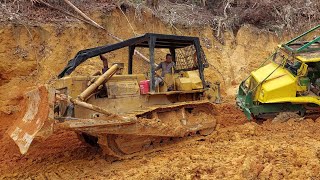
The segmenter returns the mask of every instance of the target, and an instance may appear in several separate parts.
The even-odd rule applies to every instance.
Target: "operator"
[[[174,72],[171,71],[174,70],[175,66],[175,64],[172,60],[172,56],[171,54],[167,54],[166,56],[166,60],[165,61],[160,63],[155,69],[155,71],[158,71],[160,69],[162,70],[161,75],[162,76],[160,76],[156,74],[158,76],[156,77],[155,78],[155,87],[158,87],[160,83],[163,83],[163,78],[164,78],[166,74],[170,74]]]

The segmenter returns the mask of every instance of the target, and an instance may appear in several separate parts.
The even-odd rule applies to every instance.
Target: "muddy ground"
[[[225,43],[221,44],[214,36],[210,27],[196,28],[171,27],[146,12],[142,12],[142,20],[138,20],[134,13],[127,15],[135,31],[141,34],[148,32],[167,33],[199,36],[210,65],[206,72],[206,78],[211,81],[220,80],[223,91],[223,104],[216,105],[218,123],[217,130],[211,135],[198,139],[191,139],[168,146],[159,151],[120,161],[116,161],[109,157],[102,156],[100,150],[86,145],[79,141],[74,132],[59,131],[44,142],[34,144],[26,155],[20,155],[18,148],[8,136],[6,132],[20,112],[20,102],[25,91],[37,85],[49,82],[56,76],[64,66],[79,50],[109,43],[115,43],[103,32],[77,21],[67,22],[42,23],[30,25],[6,20],[0,24],[0,106],[0,179],[320,179],[320,135],[319,131],[320,121],[307,119],[300,121],[290,120],[283,123],[275,123],[270,121],[260,122],[248,122],[242,112],[235,107],[234,97],[238,84],[252,70],[260,65],[268,55],[272,53],[277,44],[285,41],[296,35],[288,33],[278,34],[265,31],[249,25],[241,26],[235,35],[232,31],[224,33]],[[134,35],[123,14],[117,10],[112,12],[98,12],[90,14],[96,21],[104,26],[109,31],[125,39]],[[100,68],[100,64],[94,58],[77,70],[74,75],[84,74],[88,75]],[[111,62],[127,62],[126,51],[121,51],[109,55]],[[135,57],[137,63],[136,72],[148,66],[139,57]]]
[[[239,110],[235,108],[233,104],[225,104],[217,106],[219,124],[216,131],[212,135],[195,140],[191,139],[168,146],[159,151],[125,160],[116,161],[103,157],[99,150],[88,146],[80,142],[74,133],[61,131],[48,139],[45,143],[35,145],[27,155],[21,156],[13,143],[6,137],[2,137],[0,157],[2,179],[106,179],[284,179],[320,179],[320,167],[319,157],[320,150],[319,131],[320,121],[304,120],[296,123],[293,119],[283,123],[273,123],[269,121],[262,123],[248,122]]]

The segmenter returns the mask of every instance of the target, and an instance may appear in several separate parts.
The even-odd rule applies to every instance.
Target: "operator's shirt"
[[[175,66],[175,63],[173,62],[169,63],[165,62],[161,62],[155,69],[156,71],[160,69],[162,69],[162,71],[161,76],[164,77],[166,73],[167,75],[168,73],[171,74],[172,72],[172,67],[174,70]]]

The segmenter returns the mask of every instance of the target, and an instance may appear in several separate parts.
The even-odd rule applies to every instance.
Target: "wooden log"
[[[65,2],[73,9],[78,13],[85,19],[91,22],[92,24],[93,25],[98,28],[104,29],[104,27],[103,27],[94,21],[89,17],[85,14],[79,9],[68,0],[64,0],[64,2]]]

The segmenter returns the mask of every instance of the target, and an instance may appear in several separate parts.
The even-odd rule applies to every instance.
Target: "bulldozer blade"
[[[53,118],[54,114],[53,109],[55,94],[55,90],[45,86],[41,86],[37,88],[30,91],[25,94],[23,99],[21,102],[21,112],[17,119],[14,123],[12,127],[9,128],[7,132],[11,138],[12,138],[19,148],[21,154],[25,154],[28,150],[33,140],[37,137],[45,138],[52,134],[54,121]]]

